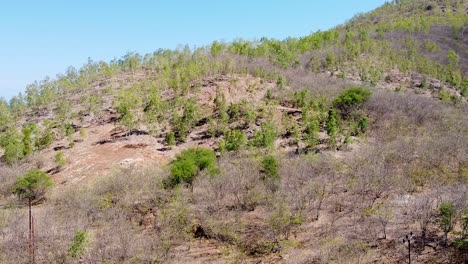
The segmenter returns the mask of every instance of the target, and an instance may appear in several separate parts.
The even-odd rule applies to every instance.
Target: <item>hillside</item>
[[[0,263],[28,263],[28,193],[18,187],[24,174],[38,170],[52,179],[53,187],[38,190],[31,199],[35,229],[35,255],[37,263],[405,263],[409,251],[402,239],[412,231],[411,255],[414,263],[466,263],[468,255],[468,106],[468,2],[461,0],[401,0],[386,4],[369,13],[358,15],[343,25],[303,37],[280,40],[265,38],[255,41],[238,39],[228,43],[214,41],[210,46],[194,49],[160,50],[144,55],[131,53],[110,62],[90,60],[79,69],[69,67],[65,73],[30,84],[25,92],[8,101],[0,100]]]

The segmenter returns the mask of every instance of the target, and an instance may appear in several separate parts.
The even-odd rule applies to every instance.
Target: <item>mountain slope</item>
[[[466,217],[468,188],[467,163],[468,124],[466,100],[468,85],[467,3],[463,1],[414,1],[389,3],[369,13],[360,15],[333,29],[296,39],[220,42],[198,49],[161,50],[142,56],[131,52],[112,62],[89,62],[80,69],[69,68],[66,73],[28,86],[25,93],[0,104],[0,145],[3,150],[0,193],[1,261],[7,263],[26,262],[27,235],[26,208],[10,193],[16,179],[30,169],[37,168],[50,174],[56,186],[34,205],[37,259],[41,263],[225,263],[402,263],[407,257],[402,238],[411,231],[414,235],[412,256],[419,263],[462,263],[466,257],[466,231],[462,228]],[[454,207],[453,226],[445,240],[443,211],[440,204]],[[87,237],[78,257],[69,253],[77,230]],[[207,166],[211,158],[195,156],[199,147],[217,156],[215,165]]]

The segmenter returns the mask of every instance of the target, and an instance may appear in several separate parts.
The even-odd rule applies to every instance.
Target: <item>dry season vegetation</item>
[[[412,233],[410,252],[415,263],[466,263],[468,255],[468,111],[466,99],[468,88],[467,2],[454,0],[439,1],[401,0],[386,4],[370,13],[357,16],[344,25],[298,39],[220,42],[198,49],[159,50],[144,56],[132,53],[110,63],[90,61],[80,69],[69,68],[66,73],[28,86],[24,95],[20,94],[9,102],[0,101],[0,147],[2,151],[0,174],[0,263],[29,263],[32,251],[37,263],[406,263],[409,249],[402,239]],[[35,231],[31,240],[31,220]]]

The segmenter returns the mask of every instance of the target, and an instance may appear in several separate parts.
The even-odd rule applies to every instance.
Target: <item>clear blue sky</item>
[[[258,39],[263,36],[280,39],[290,36],[296,37],[303,36],[315,31],[328,29],[349,19],[355,14],[369,11],[383,4],[386,0],[330,0],[326,1],[298,0],[281,1],[277,0],[240,0],[232,1],[210,0],[187,1],[173,0],[162,1],[156,0],[151,1],[87,0],[71,1],[55,0],[3,1],[0,11],[0,96],[8,99],[24,90],[25,86],[35,80],[42,80],[46,76],[54,77],[71,65],[79,68],[90,57],[94,60],[109,60],[123,55],[128,51],[135,51],[143,54],[162,48],[176,48],[179,44],[192,46],[202,46],[217,40],[231,41],[239,37],[249,40]]]

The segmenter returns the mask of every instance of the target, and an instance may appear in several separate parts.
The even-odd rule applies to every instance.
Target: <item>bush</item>
[[[252,141],[252,145],[258,147],[266,147],[270,148],[274,146],[274,144],[277,134],[276,128],[275,128],[274,124],[270,123],[263,123],[261,129],[262,130],[259,130],[255,131],[254,137]]]
[[[353,87],[345,90],[333,101],[333,106],[339,109],[340,110],[346,115],[354,108],[358,106],[368,100],[372,93],[368,90],[360,87]]]
[[[76,259],[80,257],[85,251],[87,244],[88,246],[89,240],[87,231],[77,230],[74,237],[73,241],[69,248],[68,253],[72,258]]]
[[[193,178],[197,175],[199,171],[206,169],[212,174],[216,174],[219,170],[216,165],[216,155],[212,150],[199,148],[192,148],[186,150],[179,154],[176,158],[172,163],[169,176],[164,182],[165,188],[171,188],[176,186],[181,183],[186,182],[184,183],[192,184]]]
[[[62,151],[58,151],[55,156],[55,161],[57,165],[61,167],[65,165],[66,165],[67,161],[65,157],[64,158],[64,153]]]
[[[278,162],[275,157],[271,156],[265,156],[262,160],[261,165],[262,169],[261,170],[268,178],[272,178],[276,179],[279,178],[278,168],[279,166]]]
[[[50,130],[49,128],[44,131],[42,136],[36,141],[36,145],[37,149],[41,150],[46,148],[52,144],[55,139],[55,137],[51,129]]]
[[[448,239],[448,233],[452,231],[454,227],[456,219],[456,209],[453,203],[449,202],[443,202],[439,207],[440,216],[441,216],[439,223],[445,235],[445,242],[447,245]]]
[[[176,145],[175,134],[175,133],[171,131],[166,134],[165,141],[168,146],[172,146]]]
[[[247,138],[245,134],[240,130],[228,130],[225,135],[225,147],[227,151],[236,151],[242,148],[246,144],[247,140]]]

